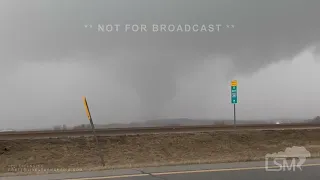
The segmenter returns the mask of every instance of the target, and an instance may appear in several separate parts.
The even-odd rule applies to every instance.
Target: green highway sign
[[[236,128],[236,104],[238,103],[237,92],[237,87],[238,83],[237,80],[232,80],[231,83],[231,103],[233,104],[233,108],[234,122],[234,128]]]
[[[233,104],[237,104],[238,103],[237,92],[237,81],[235,80],[234,79],[231,83],[231,103]]]

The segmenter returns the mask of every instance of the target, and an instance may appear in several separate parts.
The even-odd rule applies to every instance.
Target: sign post
[[[231,103],[233,104],[233,108],[234,122],[234,127],[236,127],[236,105],[238,102],[237,91],[237,87],[238,83],[237,80],[232,80],[231,83]]]
[[[94,125],[91,115],[87,102],[86,97],[82,96],[84,97],[82,97],[84,105],[86,112],[86,116],[87,114],[88,119],[90,122],[94,137],[95,137],[96,143],[98,147],[100,152],[99,154],[101,161],[102,165],[105,166],[105,162],[104,161],[102,152],[100,147],[99,146],[99,142],[97,137],[96,134]]]

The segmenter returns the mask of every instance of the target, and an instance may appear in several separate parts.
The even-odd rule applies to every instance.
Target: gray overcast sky
[[[230,102],[230,80],[239,79],[239,92],[238,117],[242,119],[294,118],[310,118],[320,114],[320,82],[319,48],[320,40],[320,0],[200,0],[196,1],[186,0],[93,0],[89,1],[77,0],[0,0],[0,68],[1,128],[38,128],[61,124],[73,125],[87,122],[81,99],[83,95],[87,96],[94,120],[98,123],[126,122],[158,118],[180,117],[199,118],[232,118],[232,106]],[[97,24],[118,24],[122,27],[126,24],[146,24],[149,28],[153,24],[223,24],[219,32],[172,32],[162,33],[150,31],[137,33],[129,32],[97,32]],[[84,28],[85,24],[91,24],[93,28]],[[226,24],[232,24],[235,28],[226,28]]]

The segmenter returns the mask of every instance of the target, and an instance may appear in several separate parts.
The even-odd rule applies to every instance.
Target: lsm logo
[[[307,158],[311,156],[310,152],[304,147],[293,146],[292,148],[286,148],[284,152],[283,151],[277,152],[279,153],[266,154],[265,157],[265,170],[268,171],[278,171],[276,172],[283,171],[296,171],[298,168],[301,172],[302,170],[302,166],[306,161]]]

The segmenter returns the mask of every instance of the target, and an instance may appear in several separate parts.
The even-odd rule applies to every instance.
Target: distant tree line
[[[91,125],[89,124],[80,124],[82,125],[75,126],[71,128],[68,129],[91,129]],[[68,128],[65,124],[63,125],[59,125],[53,126],[53,130],[67,130]]]
[[[311,123],[320,124],[320,116],[318,116],[314,118],[311,122]]]
[[[67,130],[67,126],[65,124],[63,125],[57,125],[53,127],[53,130]]]
[[[91,129],[91,125],[89,124],[80,124],[82,125],[78,125],[71,128],[69,129]],[[306,121],[305,122],[313,124],[320,124],[320,116],[316,116],[315,118],[311,119],[310,119]],[[63,125],[58,125],[53,127],[54,130],[66,130],[68,129],[66,125],[65,124]],[[228,123],[222,120],[220,121],[216,121],[212,124],[217,125],[227,125]],[[167,125],[164,126],[179,126],[182,124],[176,123],[171,123]],[[102,128],[107,128],[112,125],[107,125],[104,127]]]
[[[80,124],[82,125],[74,126],[73,129],[91,129],[91,125],[89,124]]]

